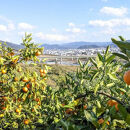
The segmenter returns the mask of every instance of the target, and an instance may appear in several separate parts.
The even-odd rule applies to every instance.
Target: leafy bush
[[[87,63],[83,64],[79,61],[80,67],[76,73],[68,73],[65,78],[62,77],[58,79],[57,89],[47,86],[46,82],[47,78],[47,72],[51,68],[44,64],[43,64],[41,69],[39,69],[39,72],[33,72],[27,69],[23,71],[22,64],[30,62],[34,62],[33,65],[37,65],[38,60],[37,56],[41,55],[44,48],[38,48],[38,46],[31,42],[32,38],[31,35],[25,35],[25,39],[23,39],[23,44],[25,48],[20,50],[18,53],[14,54],[14,52],[11,48],[4,46],[0,46],[1,55],[0,60],[0,67],[1,71],[0,76],[0,126],[1,129],[63,129],[67,130],[92,129],[130,129],[130,88],[129,84],[130,78],[129,68],[123,66],[120,60],[115,59],[115,55],[120,55],[116,54],[111,54],[108,46],[106,50],[101,56],[100,52],[95,59],[90,58],[90,59]],[[123,76],[125,72],[125,77],[123,82]],[[126,45],[130,47],[130,43]],[[128,52],[130,50],[127,46]],[[121,44],[125,44],[124,42]]]

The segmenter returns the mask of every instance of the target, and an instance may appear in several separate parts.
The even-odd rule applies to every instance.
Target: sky
[[[48,43],[53,44],[57,43],[59,44],[78,41],[97,42],[111,41],[111,37],[118,38],[119,34],[120,35],[127,39],[130,39],[130,0],[0,0],[0,40],[12,42],[18,44],[20,44],[26,32],[28,33],[32,33],[33,41],[37,43]]]

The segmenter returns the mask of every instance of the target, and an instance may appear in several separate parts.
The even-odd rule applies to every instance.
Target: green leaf
[[[81,68],[82,66],[83,68],[83,65],[79,59],[78,62]]]
[[[125,107],[124,107],[120,104],[118,104],[119,111],[122,116],[124,119],[125,120],[127,116],[127,112]]]
[[[99,101],[97,101],[97,104],[98,108],[101,108],[101,105]]]
[[[122,40],[120,41],[127,41],[121,36],[118,37]]]
[[[115,60],[115,55],[112,55],[106,59],[106,62],[109,63],[113,61],[114,58]]]
[[[103,56],[99,53],[97,53],[99,60],[103,62]]]
[[[88,111],[84,111],[85,116],[87,120],[91,122],[92,118],[92,116]]]
[[[84,66],[85,71],[88,67],[89,62],[90,64],[90,60],[87,60],[89,61],[85,64],[84,65]]]
[[[129,62],[123,66],[127,68],[130,67],[130,62]]]
[[[123,54],[117,53],[112,53],[115,55],[123,59],[128,61],[129,60],[128,57]]]
[[[91,57],[90,60],[95,67],[97,68],[97,64]]]
[[[91,122],[96,128],[99,128],[99,123],[98,125],[97,119],[93,114],[88,112],[89,111],[84,111],[85,116],[87,120]]]
[[[107,56],[110,48],[110,46],[107,46],[105,53],[105,58]]]
[[[96,113],[97,117],[101,115],[101,114],[105,112],[104,106],[103,108],[101,105],[101,108],[97,108],[96,111]]]
[[[122,88],[119,88],[119,90],[125,93],[126,93],[126,90]]]
[[[130,114],[127,114],[126,121],[127,124],[130,125]]]
[[[38,119],[38,123],[42,124],[43,122],[43,120],[42,119]]]
[[[126,54],[130,59],[130,50],[126,50]]]
[[[94,94],[96,94],[96,92],[97,92],[99,88],[99,84],[97,84],[94,89]]]
[[[115,83],[110,83],[105,86],[107,87],[111,87],[115,85]]]
[[[114,43],[120,48],[122,48],[130,50],[130,42],[124,41],[119,41],[113,38],[112,39],[113,43]]]
[[[100,72],[96,72],[93,76],[91,80],[91,81],[95,79],[99,73]]]
[[[68,130],[68,126],[67,123],[62,120],[59,121],[59,122],[63,127],[65,130]]]
[[[108,75],[109,75],[110,79],[114,80],[118,80],[115,74],[110,74],[109,72]]]

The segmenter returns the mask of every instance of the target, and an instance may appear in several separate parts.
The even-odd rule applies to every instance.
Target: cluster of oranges
[[[46,73],[47,75],[47,70],[43,69],[40,69],[40,76],[43,77]]]

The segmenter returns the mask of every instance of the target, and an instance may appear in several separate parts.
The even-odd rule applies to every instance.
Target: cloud
[[[4,25],[0,25],[0,31],[7,31],[7,26]]]
[[[71,22],[69,23],[68,24],[69,27],[74,27],[75,25],[75,24]]]
[[[125,18],[123,19],[118,19],[104,20],[93,20],[89,21],[89,25],[100,27],[111,27],[122,26],[122,25],[126,26],[130,26],[130,18]]]
[[[81,28],[82,26],[80,24],[80,27],[75,27],[77,26],[73,23],[70,23],[68,24],[69,28],[65,29],[66,32],[77,33],[85,33],[86,31],[86,30]],[[83,27],[86,25],[82,24],[83,25],[85,25]]]
[[[104,7],[99,11],[102,13],[109,15],[120,16],[124,16],[126,13],[127,15],[128,9],[123,7],[118,8],[108,7]]]
[[[8,26],[8,28],[10,31],[15,30],[15,25],[13,23],[9,23]]]
[[[12,23],[12,21],[5,17],[0,15],[0,20],[5,21],[7,23]]]
[[[51,30],[52,32],[56,32],[59,31],[55,28],[52,28]]]
[[[6,25],[1,25],[1,29],[0,30],[3,31],[10,31],[15,30],[15,26],[12,21],[7,18],[3,16],[0,16],[0,20],[4,22]]]
[[[44,34],[41,32],[35,34],[36,37],[42,39],[40,40],[51,41],[64,41],[68,40],[68,37],[64,35],[60,34]]]
[[[86,32],[86,30],[74,27],[75,28],[70,28],[66,29],[66,32],[78,33],[82,33]]]
[[[19,23],[18,26],[19,29],[27,30],[31,30],[35,28],[36,27],[30,24],[26,23],[21,22],[23,23]]]

